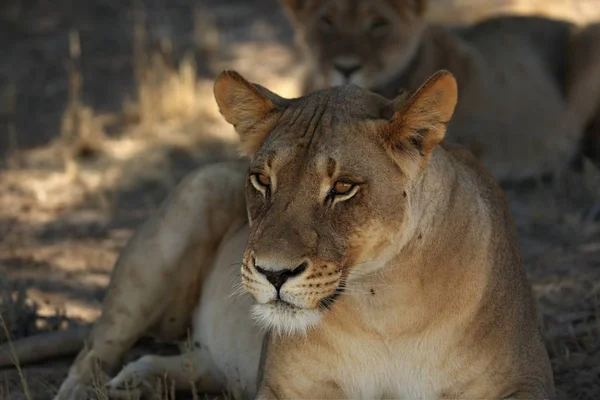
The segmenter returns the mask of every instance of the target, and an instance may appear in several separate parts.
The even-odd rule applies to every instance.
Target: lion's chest
[[[444,374],[438,366],[440,360],[433,347],[428,348],[417,338],[385,343],[380,339],[374,339],[358,343],[350,347],[351,351],[346,351],[336,372],[334,379],[349,398],[433,398],[440,394],[447,382]]]

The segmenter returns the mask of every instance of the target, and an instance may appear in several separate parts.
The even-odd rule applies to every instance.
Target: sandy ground
[[[301,70],[291,45],[293,36],[274,0],[189,0],[122,2],[115,0],[68,1],[64,0],[5,0],[0,6],[0,137],[0,310],[15,340],[37,332],[92,322],[97,316],[114,261],[135,228],[148,217],[183,176],[199,166],[234,154],[235,135],[219,116],[212,95],[212,78],[225,67],[234,69],[284,95],[298,94],[297,78]],[[569,172],[556,183],[506,189],[520,233],[525,265],[540,304],[560,397],[566,399],[591,399],[600,397],[600,224],[594,217],[598,212],[600,171],[590,165],[581,172]],[[452,23],[469,21],[499,12],[539,13],[581,21],[600,20],[600,8],[595,0],[516,1],[432,0],[431,19]],[[49,399],[66,374],[70,358],[23,368],[32,399]],[[0,370],[0,399],[26,399],[16,369]]]

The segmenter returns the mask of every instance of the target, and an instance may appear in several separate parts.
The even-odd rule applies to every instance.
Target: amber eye
[[[335,195],[342,195],[347,194],[353,189],[355,185],[354,184],[342,181],[337,181],[333,186],[331,190],[331,193]]]
[[[330,17],[326,16],[324,16],[320,18],[319,23],[319,27],[323,30],[327,31],[332,29],[334,25],[333,21]]]
[[[271,184],[271,180],[270,177],[264,174],[260,173],[256,173],[253,175],[256,182],[262,186],[266,187],[270,185]]]
[[[377,18],[373,20],[369,26],[369,32],[374,35],[377,35],[384,34],[389,26],[390,25],[388,21],[382,18]]]

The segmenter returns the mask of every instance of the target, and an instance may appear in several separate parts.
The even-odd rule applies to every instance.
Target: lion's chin
[[[277,301],[265,304],[257,304],[253,305],[252,310],[253,317],[260,325],[276,334],[289,335],[304,334],[317,325],[321,317],[321,311],[314,309],[309,309],[299,308],[282,301]]]

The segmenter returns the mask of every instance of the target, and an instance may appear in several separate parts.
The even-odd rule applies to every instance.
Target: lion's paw
[[[83,377],[76,374],[70,374],[63,383],[53,400],[88,400],[98,398],[105,398],[105,392],[103,389],[103,382],[107,382],[108,378],[105,374],[89,379],[84,379]]]
[[[109,393],[111,398],[124,399],[133,399],[138,398],[143,394],[151,398],[154,391],[149,381],[154,378],[152,366],[154,357],[149,355],[142,357],[136,361],[128,364],[113,378],[106,384]]]

